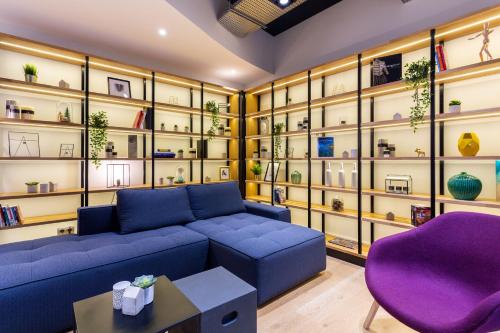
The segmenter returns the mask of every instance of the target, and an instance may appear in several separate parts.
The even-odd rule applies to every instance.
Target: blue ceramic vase
[[[448,189],[451,194],[455,199],[462,200],[467,200],[471,201],[476,199],[482,191],[482,183],[477,177],[470,175],[465,172],[461,172],[461,173],[450,178],[447,183]]]

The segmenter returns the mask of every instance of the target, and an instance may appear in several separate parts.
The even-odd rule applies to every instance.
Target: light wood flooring
[[[317,277],[270,303],[258,310],[258,333],[327,333],[334,333],[367,332],[362,329],[362,324],[369,310],[373,300],[366,286],[364,278],[364,268],[329,257],[327,257],[327,269]],[[369,332],[376,333],[404,333],[415,332],[392,317],[380,307]]]

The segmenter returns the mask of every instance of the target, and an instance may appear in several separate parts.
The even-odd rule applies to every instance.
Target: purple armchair
[[[455,212],[442,215],[416,229],[376,241],[372,246],[367,259],[365,275],[367,285],[375,300],[365,321],[364,328],[368,329],[379,305],[401,322],[414,329],[421,332],[457,333],[466,332],[491,332],[500,329],[500,216],[473,213]]]

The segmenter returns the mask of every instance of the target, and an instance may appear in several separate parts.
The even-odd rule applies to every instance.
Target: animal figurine
[[[480,32],[480,33],[473,37],[469,38],[469,40],[472,40],[482,36],[483,38],[483,45],[479,53],[481,62],[485,61],[484,60],[483,52],[486,53],[487,59],[488,60],[492,60],[493,58],[489,51],[489,46],[490,40],[489,35],[495,30],[490,30],[489,27],[490,27],[490,23],[489,22],[485,22],[483,26],[483,31]]]
[[[417,157],[425,157],[425,152],[419,148],[416,148],[415,151],[416,154],[417,152]]]

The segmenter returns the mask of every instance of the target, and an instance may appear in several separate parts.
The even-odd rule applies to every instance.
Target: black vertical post
[[[259,162],[262,166],[262,162],[261,157],[262,159],[261,152],[261,140],[259,139],[257,139],[257,148],[258,152]],[[256,121],[257,121],[257,134],[260,135],[261,133],[261,127],[260,125],[261,119],[259,116]],[[261,95],[258,95],[257,98],[257,111],[260,112],[261,108]],[[260,192],[261,188],[260,184],[257,184],[257,195],[260,195],[261,191]],[[270,131],[272,131],[272,129],[268,129],[268,133]]]
[[[246,127],[246,95],[242,90],[239,94],[239,100],[238,98],[239,106],[239,144],[238,151],[239,159],[238,163],[239,167],[238,171],[239,179],[239,185],[242,196],[244,199],[246,196],[246,181],[245,183],[246,175]]]
[[[146,158],[146,134],[142,134],[142,144],[143,168],[143,184],[146,184],[146,171],[147,167]],[[143,100],[146,101],[147,99],[147,83],[146,78],[143,78]],[[147,111],[150,112],[151,110]]]
[[[288,160],[289,156],[287,154],[289,147],[289,138],[287,135],[285,138],[285,181],[287,184],[289,181],[289,162]],[[285,132],[289,132],[289,115],[287,112],[285,115]],[[286,87],[285,98],[286,98],[285,105],[288,106],[289,102],[289,89],[290,88]],[[285,188],[286,193],[285,197],[288,198],[289,194],[289,189],[287,185]]]
[[[275,151],[274,146],[274,125],[275,121],[274,116],[274,82],[272,82],[271,89],[271,203],[274,207],[274,192],[275,180],[274,173],[275,175],[274,164],[274,155]]]
[[[85,107],[85,155],[84,153],[85,161],[85,195],[84,206],[88,206],[89,198],[89,117],[90,119],[89,101],[89,56],[85,56],[85,101],[84,100]]]
[[[191,183],[193,180],[193,161],[191,158],[189,161],[189,179]],[[193,133],[193,114],[191,113],[189,117],[189,124],[190,132]],[[193,95],[193,88],[190,88],[190,108],[193,108],[194,104]],[[193,137],[191,136],[190,135],[189,140],[190,148],[193,148]],[[196,154],[195,157],[196,159]]]
[[[155,82],[156,78],[155,77],[155,72],[152,72],[151,85],[152,92],[151,107],[151,113],[152,111],[151,118],[151,161],[152,165],[151,172],[151,188],[154,189],[155,187],[155,154],[154,156],[155,148]]]
[[[435,161],[436,157],[435,136],[435,106],[435,69],[436,65],[435,56],[435,29],[432,29],[430,33],[431,42],[430,45],[430,137],[430,145],[431,143],[430,152],[430,181],[431,217],[435,217],[436,211],[436,168]]]
[[[85,98],[81,98],[81,123],[83,127],[80,133],[80,159],[81,157],[80,164],[80,188],[84,189],[85,185],[85,157],[86,143],[85,139],[86,135],[85,129],[86,125],[85,126],[86,121],[85,112],[86,112],[85,107]],[[81,65],[81,89],[84,94],[85,92],[85,65]],[[80,196],[80,206],[85,206],[85,198],[86,194],[83,192]]]
[[[445,161],[441,159],[439,162],[439,194],[444,196],[445,192]],[[445,156],[444,141],[445,128],[444,127],[444,122],[439,122],[439,156],[441,157]],[[445,112],[444,95],[444,84],[441,83],[439,86],[439,114],[443,114]],[[439,209],[440,214],[443,214],[445,211],[444,203],[440,202]],[[441,41],[439,45],[444,46],[444,41]]]
[[[311,72],[309,69],[308,74],[308,111],[307,109],[308,115],[307,140],[308,150],[308,157],[307,161],[308,167],[308,185],[307,192],[308,200],[307,204],[308,210],[307,209],[308,215],[308,227],[311,228],[312,224],[311,217],[312,219],[311,208],[311,177],[312,173],[311,166],[311,95],[312,97],[311,90]]]
[[[204,140],[204,84],[202,81],[200,88],[200,125],[201,139],[201,143],[200,170],[200,183],[204,185],[204,157],[205,153]],[[208,147],[208,142],[207,144],[207,149]]]
[[[326,107],[323,105],[321,108],[321,126],[323,129],[326,125]],[[321,76],[321,97],[324,98],[326,94],[326,83],[325,76]],[[325,185],[325,179],[326,161],[322,159],[321,164],[322,185]],[[323,233],[325,233],[326,227],[326,218],[324,213],[322,213],[321,216],[321,229]],[[325,190],[321,190],[322,202],[322,206],[326,205],[326,194]],[[325,136],[325,133],[323,133],[322,136]]]
[[[372,158],[370,161],[370,189],[375,189],[375,162],[373,159],[375,156],[375,129],[371,127],[370,132],[370,157]],[[374,117],[375,109],[375,101],[374,97],[370,97],[370,123],[375,121]],[[375,228],[374,223],[370,223],[370,242],[373,243],[375,239]],[[375,199],[374,195],[370,195],[370,212],[373,213],[375,212]],[[358,166],[358,170],[359,168],[362,166]],[[373,74],[372,77],[373,79]]]
[[[226,140],[226,158],[227,158],[226,162],[226,166],[230,166],[230,141],[232,140]],[[226,111],[230,111],[230,98],[228,95],[226,98]],[[226,118],[226,125],[227,127],[230,126],[230,119],[228,118]]]
[[[361,190],[362,186],[362,169],[361,165],[362,147],[362,134],[361,130],[362,114],[362,100],[361,96],[362,90],[362,67],[361,54],[358,54],[358,67],[357,73],[358,77],[357,84],[357,146],[358,152],[357,156],[358,166],[358,178],[357,201],[357,228],[358,250],[358,254],[362,254],[362,194]]]

